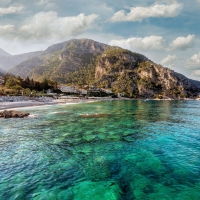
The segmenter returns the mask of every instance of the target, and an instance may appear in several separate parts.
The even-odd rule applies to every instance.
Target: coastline
[[[170,101],[177,100],[181,101],[196,100],[200,100],[200,99],[139,99],[121,98],[97,98],[79,99],[70,98],[66,100],[61,100],[43,101],[34,101],[32,100],[22,101],[6,102],[8,101],[0,102],[0,111],[15,109],[28,107],[43,106],[48,106],[60,104],[65,105],[69,104],[86,103],[101,101],[105,101],[110,100],[108,101],[119,100],[137,100],[146,102],[147,101]]]
[[[58,104],[59,103],[51,102],[35,102],[27,101],[23,101],[21,102],[1,102],[0,105],[0,111],[13,109],[27,107],[39,106],[50,105]]]
[[[46,101],[42,102],[32,101],[27,101],[11,102],[0,102],[0,111],[15,109],[28,107],[43,106],[48,106],[61,104],[63,105],[79,103],[82,103],[93,102],[97,100],[91,101],[91,99],[85,100],[86,99],[82,100],[80,99],[74,100],[75,99],[71,99],[67,101],[62,101],[56,100],[48,102],[50,101]]]

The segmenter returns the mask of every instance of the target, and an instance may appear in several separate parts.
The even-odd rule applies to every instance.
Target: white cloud
[[[127,13],[123,10],[116,12],[110,20],[110,21],[114,22],[127,21],[141,21],[146,18],[155,17],[166,17],[164,18],[171,17],[176,17],[178,14],[178,12],[181,8],[181,4],[175,2],[170,5],[168,5],[154,4],[148,7],[134,7],[130,8],[130,12],[128,13]]]
[[[187,61],[186,66],[187,69],[196,69],[200,68],[200,52],[197,54],[195,54]]]
[[[175,55],[168,55],[167,57],[161,60],[161,64],[165,67],[170,67],[170,68],[174,66],[177,60],[177,56]]]
[[[5,8],[0,8],[0,16],[6,15],[9,14],[21,14],[24,9],[24,6],[22,5],[18,5],[20,6],[12,6]]]
[[[40,0],[40,1],[33,3],[37,6],[41,6],[47,9],[51,9],[56,8],[56,4],[55,3],[51,3],[50,0]]]
[[[68,36],[76,36],[81,34],[85,31],[96,27],[96,23],[95,23],[98,18],[98,15],[92,14],[87,16],[83,14],[79,14],[78,16],[68,17],[69,16],[63,17],[59,17],[57,13],[52,11],[48,11],[50,12],[41,12],[36,14],[32,17],[28,19],[25,20],[24,24],[20,27],[14,27],[14,25],[11,25],[1,26],[0,30],[0,34],[2,31],[4,37],[8,36],[7,35],[5,30],[8,29],[10,34],[12,31],[12,35],[13,39],[39,39],[58,38],[62,38],[63,40]]]
[[[12,0],[1,0],[0,3],[0,5],[6,5],[10,3],[11,3]]]
[[[118,46],[132,50],[136,51],[137,50],[145,50],[143,51],[152,50],[157,50],[170,51],[177,50],[184,51],[194,46],[194,43],[195,35],[189,35],[186,37],[178,37],[171,42],[167,42],[164,40],[166,39],[161,36],[156,36],[152,35],[154,36],[143,37],[145,38],[139,37],[134,37],[126,39],[111,40],[109,43],[109,44],[114,46]]]
[[[139,37],[135,37],[127,39],[117,40],[111,40],[109,44],[115,46],[119,46],[125,48],[131,49],[135,51],[138,50],[160,50],[165,48],[165,41],[163,37],[159,36],[148,36],[150,37],[145,37],[143,38]]]
[[[54,3],[48,3],[47,5],[46,3],[45,9],[49,9],[50,10],[56,8],[58,6]]]
[[[49,3],[49,0],[40,0],[40,1],[33,3],[38,6],[43,6]]]
[[[200,70],[195,70],[192,72],[192,76],[199,77],[200,77]]]
[[[169,50],[188,50],[186,49],[191,48],[195,45],[194,44],[195,35],[189,35],[186,37],[179,37],[172,41],[170,44]]]
[[[8,38],[9,37],[13,34],[15,33],[15,29],[14,25],[13,25],[7,24],[9,25],[0,26],[0,35]]]

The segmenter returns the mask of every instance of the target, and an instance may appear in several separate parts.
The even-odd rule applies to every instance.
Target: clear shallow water
[[[32,114],[30,118],[22,119],[0,120],[0,200],[21,200],[25,199],[38,200],[132,200],[167,200],[171,199],[180,200],[200,200],[200,119],[200,101],[108,101],[94,103],[71,105],[61,105],[19,109],[28,111]]]

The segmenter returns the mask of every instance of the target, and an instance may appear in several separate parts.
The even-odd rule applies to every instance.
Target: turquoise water
[[[31,116],[25,119],[0,119],[0,200],[89,200],[178,200],[200,200],[200,101],[107,101],[82,104],[48,106],[18,109],[29,111]]]

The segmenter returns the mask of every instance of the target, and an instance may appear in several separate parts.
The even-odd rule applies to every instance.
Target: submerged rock
[[[95,113],[97,114],[81,114],[80,116],[84,118],[100,118],[107,117],[110,115],[106,114],[101,114]]]
[[[0,118],[23,118],[29,116],[29,113],[25,112],[11,110],[7,111],[7,110],[2,111],[4,112],[0,112]]]

